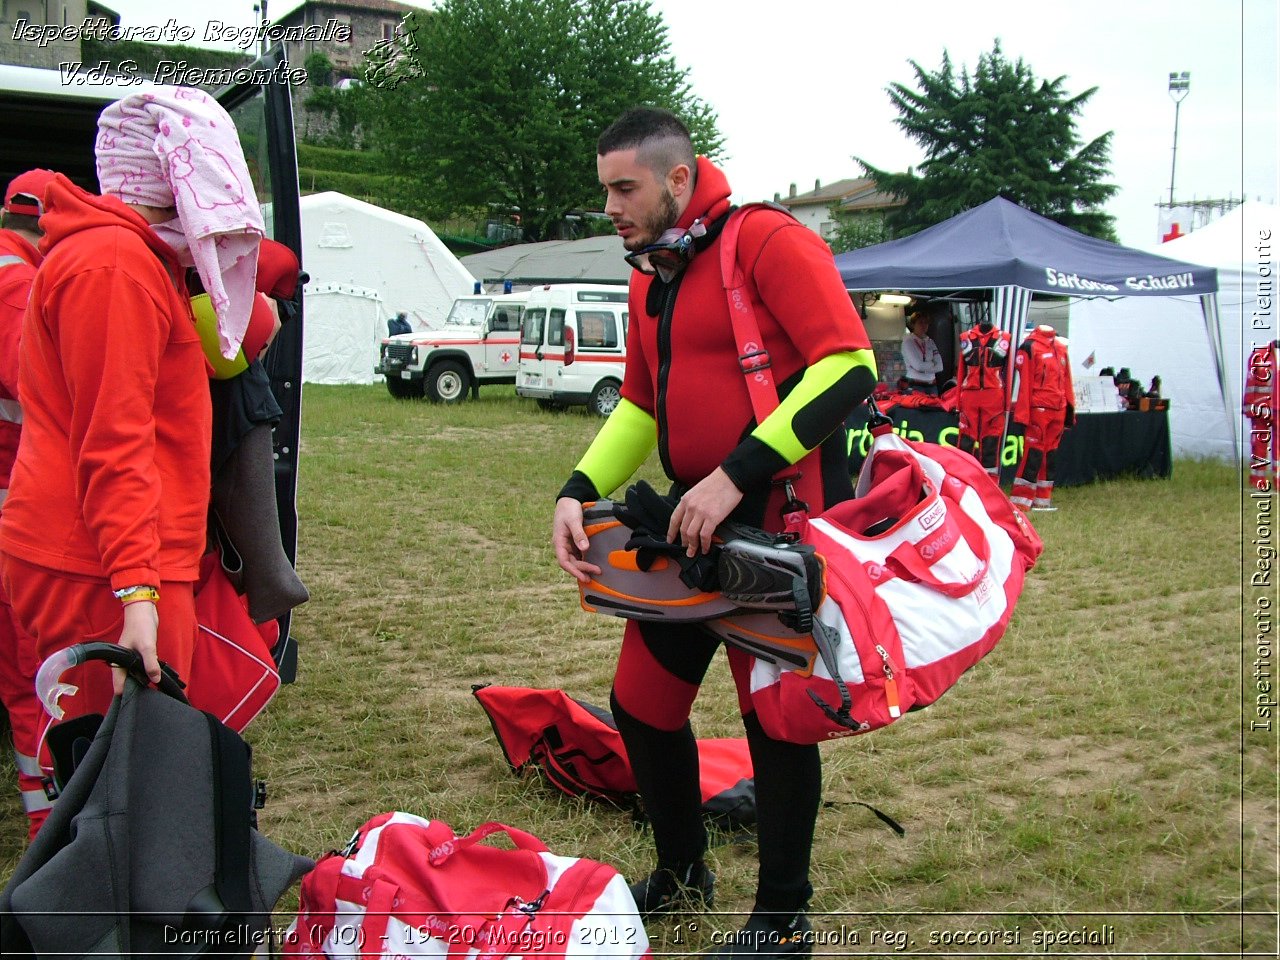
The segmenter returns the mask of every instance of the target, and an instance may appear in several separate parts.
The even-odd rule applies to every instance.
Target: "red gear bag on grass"
[[[638,810],[638,791],[622,740],[609,711],[570,697],[561,690],[478,685],[472,691],[489,718],[507,761],[516,774],[534,765],[552,786],[570,796],[585,796]],[[752,766],[746,738],[698,739],[697,743],[703,814],[719,827],[731,830],[753,825],[756,818],[755,791]]]
[[[626,882],[615,869],[603,863],[554,855],[533,835],[496,822],[484,823],[469,835],[458,837],[446,823],[398,812],[381,814],[363,825],[343,851],[329,854],[302,880],[298,917],[284,938],[284,956],[363,960],[385,957],[453,957],[475,960],[545,956],[571,960],[608,956],[620,959],[652,957],[647,937]],[[515,849],[482,845],[481,840],[504,833]]]

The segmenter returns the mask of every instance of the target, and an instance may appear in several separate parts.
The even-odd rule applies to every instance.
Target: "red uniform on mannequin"
[[[1280,439],[1276,434],[1276,412],[1280,404],[1280,382],[1277,377],[1277,350],[1280,346],[1280,341],[1274,341],[1270,344],[1254,348],[1249,357],[1243,401],[1243,413],[1250,421],[1250,484],[1257,490],[1268,492],[1275,489],[1277,463],[1280,459]]]
[[[1056,336],[1053,327],[1042,325],[1035,328],[1019,347],[1015,360],[1016,381],[1014,389],[1013,420],[1025,426],[1024,450],[1010,498],[1013,503],[1023,509],[1051,510],[1056,454],[1063,430],[1075,424],[1074,393],[1066,342]]]
[[[10,476],[21,436],[22,411],[18,396],[18,368],[23,319],[37,268],[43,259],[36,246],[42,233],[37,220],[43,212],[43,191],[55,173],[37,168],[15,177],[6,190],[0,232],[0,505],[7,498]],[[34,659],[34,644],[13,615],[7,595],[0,586],[0,698],[9,717],[20,792],[29,821],[29,836],[34,837],[51,807],[37,757],[40,724],[44,715],[34,692],[34,677],[38,664]]]
[[[998,330],[989,322],[984,322],[961,335],[960,365],[957,378],[960,390],[958,399],[960,448],[980,460],[989,475],[996,479],[999,472],[999,445],[1004,432],[1007,401],[1005,370],[1011,347],[1011,339],[1008,333]]]

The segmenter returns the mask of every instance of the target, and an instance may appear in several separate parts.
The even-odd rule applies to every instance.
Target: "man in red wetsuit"
[[[1277,463],[1280,459],[1280,439],[1276,435],[1276,412],[1280,402],[1280,383],[1277,379],[1277,350],[1280,346],[1280,340],[1267,345],[1256,347],[1251,351],[1248,362],[1243,400],[1243,413],[1250,421],[1250,485],[1260,491],[1269,492],[1275,488]]]
[[[845,416],[871,392],[877,377],[867,336],[821,238],[780,211],[756,210],[743,218],[737,259],[753,280],[760,329],[779,388],[780,406],[756,424],[722,283],[719,241],[730,207],[727,178],[710,160],[695,156],[687,128],[667,111],[639,107],[624,114],[598,139],[597,170],[606,192],[606,211],[633,258],[627,367],[620,401],[556,500],[552,539],[560,566],[582,583],[601,571],[581,559],[588,542],[582,527],[582,506],[622,486],[656,446],[678,501],[667,535],[691,556],[708,551],[715,528],[727,518],[778,531],[785,494],[772,478],[791,464],[803,460],[800,495],[815,511],[852,496],[843,431]],[[658,868],[631,888],[643,916],[711,901],[714,878],[704,862],[708,839],[701,819],[697,751],[689,720],[694,697],[721,641],[696,625],[627,621],[610,701],[653,830]],[[750,656],[732,647],[728,653],[756,776],[760,865],[753,911],[744,929],[730,936],[717,957],[808,956],[809,858],[822,787],[818,746],[785,743],[768,736],[750,705]]]
[[[1010,500],[1022,509],[1053,510],[1052,501],[1056,455],[1063,431],[1075,424],[1074,393],[1066,344],[1049,325],[1040,325],[1035,328],[1021,344],[1015,358],[1016,379],[1014,389],[1013,420],[1025,427],[1023,456],[1019,465]]]
[[[43,192],[55,173],[38,168],[19,175],[7,186],[0,218],[0,512],[8,493],[9,481],[21,434],[22,412],[18,397],[18,376],[21,330],[32,284],[42,257],[37,248],[42,233],[37,220],[43,212]],[[52,807],[37,758],[40,726],[44,714],[35,695],[34,678],[38,664],[34,662],[34,646],[12,614],[6,593],[0,587],[0,697],[10,721],[21,799],[29,821],[29,833],[32,838]]]
[[[184,277],[193,266],[215,305],[223,356],[236,355],[249,320],[262,219],[233,123],[216,101],[195,88],[156,88],[108,105],[100,116],[96,153],[102,196],[91,195],[58,174],[44,191],[40,264],[23,327],[20,378],[24,425],[8,498],[0,519],[0,576],[19,621],[34,640],[37,661],[80,641],[110,640],[137,652],[151,680],[160,679],[159,658],[188,675],[196,632],[193,590],[204,548],[208,505],[211,415],[206,364]],[[67,672],[78,693],[61,698],[66,720],[106,712],[117,683],[104,665],[90,662]]]
[[[958,374],[959,448],[979,459],[989,475],[998,479],[1000,454],[999,445],[1004,432],[1007,401],[1005,371],[1012,341],[1008,333],[997,329],[987,320],[961,335],[960,341],[960,361]]]

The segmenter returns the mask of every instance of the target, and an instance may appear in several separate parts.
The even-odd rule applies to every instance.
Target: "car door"
[[[235,122],[264,215],[268,236],[292,249],[302,261],[302,244],[298,176],[289,84],[275,81],[264,84],[247,83],[224,89],[216,96]],[[274,432],[276,499],[285,554],[296,564],[298,523],[296,499],[301,423],[303,335],[305,311],[300,290],[297,316],[283,326],[263,361],[284,416]],[[279,618],[280,638],[273,653],[283,681],[290,682],[296,677],[297,642],[290,632],[291,614]],[[275,67],[284,57],[283,48],[278,46],[264,54],[254,66],[258,75],[276,77]]]

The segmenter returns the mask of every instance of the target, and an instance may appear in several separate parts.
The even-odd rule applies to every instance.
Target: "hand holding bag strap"
[[[973,592],[990,569],[991,553],[990,545],[985,533],[976,520],[952,502],[948,515],[953,518],[961,535],[973,553],[981,563],[981,567],[972,579],[964,582],[948,582],[940,580],[930,569],[930,563],[920,555],[917,543],[904,542],[892,551],[884,562],[895,574],[904,579],[921,583],[951,598],[962,598]]]
[[[490,821],[479,826],[470,834],[464,837],[452,838],[441,844],[435,846],[428,852],[428,862],[433,866],[439,867],[445,863],[449,857],[458,851],[474,845],[496,833],[504,833],[511,839],[518,849],[538,853],[550,852],[548,848],[536,837],[526,832],[495,821]]]

